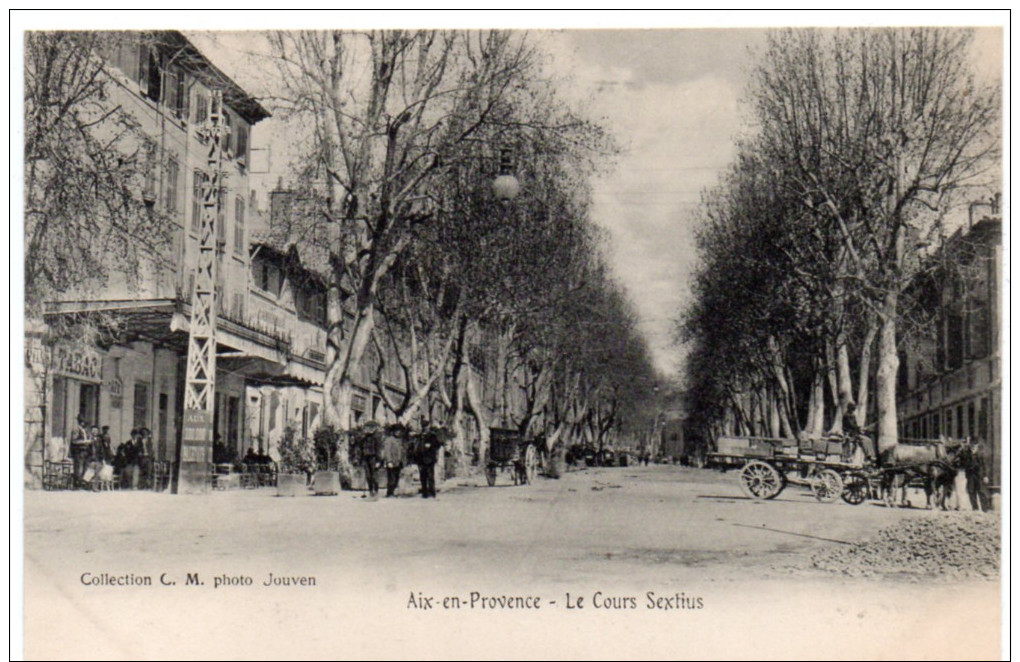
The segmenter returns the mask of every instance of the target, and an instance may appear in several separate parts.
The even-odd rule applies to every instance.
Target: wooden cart
[[[488,486],[495,486],[497,473],[510,469],[515,483],[522,482],[526,484],[532,484],[537,476],[538,466],[538,451],[533,440],[525,440],[520,430],[508,428],[490,428],[490,436],[488,449],[485,461],[485,473]]]
[[[819,501],[831,502],[840,498],[853,505],[861,504],[868,496],[870,490],[868,477],[863,468],[845,458],[843,440],[831,439],[818,440],[812,447],[804,448],[789,440],[757,437],[724,437],[717,441],[718,451],[709,454],[709,464],[723,471],[739,469],[739,484],[745,494],[755,500],[775,499],[790,483],[808,486]]]

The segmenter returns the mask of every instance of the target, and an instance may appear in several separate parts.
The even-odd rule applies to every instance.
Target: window
[[[964,321],[962,316],[958,313],[951,313],[947,319],[947,345],[948,369],[952,370],[961,367],[963,363],[964,345]]]
[[[299,290],[298,295],[298,311],[300,317],[316,323],[320,325],[325,325],[326,319],[326,297],[325,292],[311,285],[306,285]]]
[[[266,290],[277,296],[280,294],[282,287],[282,278],[280,270],[275,265],[267,265],[266,284]]]
[[[204,200],[203,193],[203,188],[204,176],[202,172],[196,170],[193,174],[193,185],[192,214],[191,227],[193,231],[198,232],[201,227],[201,217],[203,210],[203,204]]]
[[[246,252],[245,235],[245,203],[242,197],[237,197],[235,201],[234,249],[234,251],[239,257],[243,257]]]
[[[232,158],[234,155],[233,147],[234,143],[234,125],[232,114],[224,107],[222,110],[222,119],[226,131],[222,141],[221,148],[225,157]]]
[[[234,127],[235,137],[233,140],[234,150],[236,159],[243,163],[247,163],[247,159],[249,136],[249,128],[245,122],[238,117]]]
[[[148,427],[149,385],[143,382],[136,382],[134,386],[133,427],[136,428]]]
[[[161,59],[157,49],[143,43],[140,47],[140,84],[143,95],[158,103],[162,96],[162,76]]]
[[[188,100],[185,76],[184,72],[175,67],[167,70],[166,75],[167,94],[166,95],[166,103],[171,112],[178,118],[182,120],[186,120],[188,116]]]
[[[204,89],[196,88],[195,97],[195,105],[194,122],[197,126],[207,121],[209,113],[209,95]]]
[[[147,140],[143,147],[142,166],[144,173],[143,198],[146,202],[156,202],[156,193],[158,165],[157,158],[157,148],[155,143]]]
[[[167,212],[173,213],[177,212],[178,196],[179,164],[175,158],[170,158],[167,163],[167,171],[165,195],[165,207]]]
[[[968,317],[969,328],[967,336],[967,358],[972,359],[979,359],[988,357],[990,342],[989,309],[988,302],[977,300],[972,302],[972,311]]]

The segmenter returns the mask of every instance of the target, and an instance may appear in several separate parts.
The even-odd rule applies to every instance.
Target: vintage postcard
[[[11,659],[1000,659],[1004,649],[1002,526],[1008,527],[1008,106],[1003,67],[1009,17],[998,13],[707,14],[703,13],[532,13],[176,13],[19,15],[12,26],[14,113],[15,322],[11,352],[25,351],[12,416],[25,441],[20,461],[12,449],[14,570],[23,636]]]

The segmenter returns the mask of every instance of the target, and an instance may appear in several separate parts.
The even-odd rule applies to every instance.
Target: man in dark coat
[[[378,492],[378,482],[376,472],[378,467],[381,442],[379,425],[373,421],[365,425],[365,434],[362,444],[362,455],[369,498],[377,498]]]
[[[404,446],[402,441],[403,433],[402,427],[398,425],[391,425],[387,430],[382,449],[382,462],[386,469],[387,481],[387,490],[386,497],[393,497],[398,486],[401,471],[405,462]]]
[[[130,438],[119,445],[116,453],[115,466],[119,469],[121,476],[121,485],[122,489],[137,488],[138,477],[137,474],[137,448],[135,440],[138,435],[138,430],[132,429]]]
[[[420,446],[419,468],[421,484],[422,498],[436,498],[435,469],[443,442],[440,431],[426,423],[422,432]]]
[[[986,512],[991,510],[991,501],[986,481],[986,461],[982,443],[976,442],[966,446],[962,449],[959,461],[965,473],[968,496],[973,510]]]

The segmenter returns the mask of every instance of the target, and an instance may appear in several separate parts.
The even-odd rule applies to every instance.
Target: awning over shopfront
[[[49,321],[58,317],[89,319],[109,329],[111,342],[122,343],[140,341],[150,342],[157,346],[172,348],[182,354],[187,353],[191,306],[175,299],[150,299],[146,300],[114,300],[54,302],[47,305],[45,316]],[[227,319],[221,315],[217,321],[217,335],[218,353],[225,357],[255,359],[280,366],[281,370],[287,364],[290,344],[288,339],[234,320]]]

